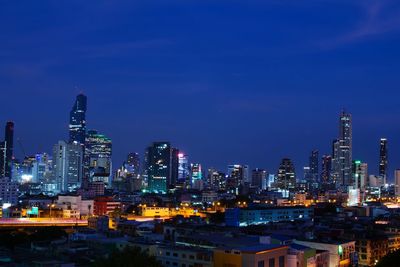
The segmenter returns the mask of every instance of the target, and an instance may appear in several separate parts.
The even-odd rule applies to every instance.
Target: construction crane
[[[21,150],[23,153],[24,158],[28,157],[27,156],[24,148],[20,138],[17,138],[17,141],[19,145]]]

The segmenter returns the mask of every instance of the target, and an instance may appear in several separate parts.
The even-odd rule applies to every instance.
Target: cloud
[[[323,49],[333,49],[345,45],[359,42],[375,38],[385,34],[400,31],[400,7],[396,5],[396,1],[388,0],[382,0],[378,1],[366,1],[360,2],[359,8],[361,8],[364,14],[363,18],[359,21],[354,28],[343,34],[330,39],[325,40],[318,42],[318,46]]]

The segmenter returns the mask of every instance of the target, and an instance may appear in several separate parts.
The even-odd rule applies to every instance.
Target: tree
[[[147,253],[143,252],[138,248],[127,248],[122,251],[116,251],[118,250],[113,251],[109,257],[105,259],[99,259],[94,263],[93,267],[105,267],[109,266],[118,267],[158,267],[162,267],[161,263],[158,262],[155,257],[149,256]]]
[[[397,252],[390,253],[381,259],[377,265],[375,266],[378,267],[398,267],[400,262],[400,251],[395,251]]]

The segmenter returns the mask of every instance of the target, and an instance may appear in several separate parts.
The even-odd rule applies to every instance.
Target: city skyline
[[[340,143],[339,140],[343,138],[342,119],[344,117],[350,116],[350,139],[352,139],[352,114],[348,112],[343,109],[338,115],[339,119],[339,122],[337,126],[339,130],[339,138],[333,138],[332,140],[331,151],[323,151],[316,149],[310,150],[311,154],[316,153],[317,157],[316,158],[318,162],[316,166],[312,167],[313,164],[310,157],[304,154],[305,162],[301,167],[297,162],[298,162],[295,158],[284,156],[281,158],[288,158],[292,161],[295,168],[297,181],[304,179],[302,178],[308,179],[303,175],[307,175],[303,171],[303,167],[316,168],[318,173],[317,178],[321,179],[322,174],[322,170],[318,172],[318,170],[322,168],[323,157],[330,155],[334,160],[335,148],[335,142]],[[380,175],[381,169],[380,171],[381,158],[382,140],[385,140],[386,150],[388,145],[390,148],[390,142],[387,138],[381,137],[378,141],[380,146],[377,150],[378,159],[374,162],[366,162],[364,159],[363,161],[370,165],[369,166],[370,170],[373,170],[368,174]],[[231,162],[227,162],[226,165],[219,166],[215,164],[206,165],[206,168],[217,168],[218,170],[225,171],[229,169],[229,165],[234,164],[244,164],[249,165],[250,169],[265,168],[266,165],[258,166],[254,166],[246,163],[249,161],[235,161]],[[75,103],[70,114],[70,119],[74,118],[75,114],[74,111],[79,100],[83,98],[85,102],[85,114],[88,96],[80,92],[76,97]],[[38,151],[34,152],[26,151],[25,152],[24,145],[18,137],[17,139],[19,148],[21,153],[27,153],[26,156],[30,155],[34,155],[37,153],[51,153],[51,149],[48,151]],[[145,156],[147,147],[152,143],[157,142],[164,142],[161,140],[166,140],[168,139],[160,139],[151,141],[148,145],[144,145],[143,151],[138,150],[134,153],[138,153],[142,163],[145,162]],[[394,171],[398,169],[397,167],[392,167],[390,164],[391,154],[386,151],[389,159],[386,159],[386,163],[389,167],[393,168],[393,175],[389,170],[387,177],[389,182],[394,182]],[[97,133],[97,129],[90,128],[90,123],[87,127],[87,122],[84,114],[83,120],[85,125],[82,134],[90,136],[90,133]],[[117,164],[114,166],[121,166],[121,164],[125,162],[126,157],[130,152],[128,154],[111,158],[113,163]],[[351,161],[359,160],[363,157],[354,157],[350,159],[350,163],[345,163],[351,174]],[[278,174],[279,164],[277,168],[265,169],[269,173]],[[69,136],[69,143],[75,140],[71,140],[71,122],[68,130],[67,128],[67,136]],[[110,173],[110,177],[113,176],[118,167],[113,169],[113,173]],[[190,155],[190,152],[180,150],[180,153],[185,153]],[[15,158],[23,159],[23,157],[17,157],[18,153],[14,153]],[[166,141],[171,143],[171,145],[177,147],[179,150],[180,148],[170,141]],[[60,139],[57,141],[67,141],[68,137],[65,139]],[[115,158],[120,158],[121,156],[122,160],[117,162]],[[334,175],[335,170],[333,162],[332,171]],[[339,178],[340,174],[336,179],[343,180],[343,178]],[[377,164],[375,173],[374,168]],[[7,122],[7,126],[8,124],[14,122]],[[112,141],[112,138],[109,138],[110,142]],[[339,156],[341,152],[337,152]],[[200,160],[201,163],[205,161]],[[339,182],[340,185],[343,182]],[[352,142],[350,140],[350,145]],[[348,179],[353,179],[349,177]]]

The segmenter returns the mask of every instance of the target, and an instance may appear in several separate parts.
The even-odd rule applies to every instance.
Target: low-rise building
[[[313,208],[309,208],[302,206],[296,207],[259,207],[226,209],[225,214],[225,221],[227,226],[232,226],[237,227],[261,224],[267,224],[272,222],[291,221],[297,220],[312,219],[314,213]]]
[[[214,249],[214,267],[224,267],[228,266],[237,267],[287,267],[287,257],[289,248],[288,246],[274,245],[257,245],[259,246],[249,247],[230,248]]]
[[[328,267],[347,267],[354,266],[358,261],[357,254],[355,250],[355,241],[344,241],[340,242],[340,241],[335,242],[335,241],[330,242],[313,240],[294,240],[294,243],[319,250],[328,251],[329,253],[329,263]]]

